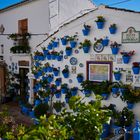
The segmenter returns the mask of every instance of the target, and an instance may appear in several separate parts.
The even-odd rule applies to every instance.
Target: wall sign
[[[140,43],[140,31],[136,31],[134,27],[130,27],[125,31],[127,32],[122,32],[122,43]]]

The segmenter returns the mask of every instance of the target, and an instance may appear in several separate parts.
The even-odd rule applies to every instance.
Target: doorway
[[[20,95],[22,95],[26,96],[28,93],[28,78],[27,73],[28,75],[29,69],[27,68],[19,68],[19,72],[20,82]]]

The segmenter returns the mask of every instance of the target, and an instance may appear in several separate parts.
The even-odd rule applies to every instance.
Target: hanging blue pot
[[[110,94],[107,93],[102,93],[101,95],[105,101],[106,100],[108,99],[108,95]]]
[[[90,46],[83,46],[83,49],[84,53],[88,53],[90,49]]]
[[[68,50],[65,50],[67,56],[70,56],[72,53],[72,49]]]
[[[127,108],[129,109],[133,109],[134,107],[134,103],[128,102],[127,103]]]
[[[89,35],[90,29],[88,28],[84,28],[86,29],[82,29],[83,35],[85,36]]]
[[[31,118],[35,118],[34,111],[30,111],[29,114],[29,115]]]
[[[78,89],[73,89],[75,90],[71,90],[71,94],[72,96],[76,96],[77,92]]]
[[[138,120],[136,120],[136,124],[134,129],[133,130],[133,140],[140,140],[140,124]]]
[[[67,93],[68,89],[66,88],[61,88],[61,93],[63,94]]]
[[[52,72],[53,70],[53,68],[49,66],[48,65],[47,70],[48,72]]]
[[[99,29],[103,29],[104,26],[104,22],[96,22],[98,30]]]
[[[52,50],[53,47],[52,44],[50,44],[47,46],[48,50]]]
[[[105,38],[107,39],[103,39],[102,42],[103,47],[104,46],[108,46],[109,42],[109,39]]]
[[[121,73],[114,73],[115,80],[119,81],[121,78]]]
[[[35,79],[38,79],[39,77],[38,73],[34,74]]]
[[[54,48],[58,47],[59,42],[57,41],[53,41],[52,44]]]
[[[55,82],[56,86],[60,86],[61,82],[60,80],[56,80]]]
[[[110,34],[115,34],[117,29],[116,27],[111,27],[109,28]]]
[[[68,78],[69,76],[69,72],[64,72],[66,73],[63,73],[64,78]]]
[[[117,53],[118,55],[119,49],[118,47],[113,47],[112,49],[111,47],[112,53],[112,54],[116,55]]]
[[[76,41],[70,41],[70,44],[71,48],[75,48],[77,43]]]
[[[39,105],[40,103],[41,105],[41,100],[37,99],[35,101],[35,106]]]
[[[105,138],[109,136],[110,132],[110,125],[108,124],[103,124],[103,131],[101,135],[101,138]]]
[[[55,76],[58,76],[59,74],[59,70],[54,70],[53,72]]]
[[[115,87],[113,89],[112,87],[112,92],[113,94],[117,94],[119,92],[119,88]]]
[[[47,79],[47,80],[50,84],[53,80],[53,77],[52,76],[48,76]]]
[[[38,63],[37,61],[35,64],[36,67],[39,67],[40,65],[39,61]]]
[[[46,56],[48,60],[51,60],[51,54],[47,54]]]
[[[89,97],[91,95],[91,91],[89,90],[84,90],[84,93],[86,97]]]
[[[61,38],[61,41],[62,45],[66,45],[67,43],[67,39],[65,38]]]
[[[58,60],[56,61],[62,61],[63,57],[63,55],[57,55],[56,59]]]
[[[43,73],[44,71],[46,73],[48,70],[47,66],[46,68],[45,66],[43,69]]]
[[[135,74],[139,74],[140,68],[140,67],[132,67],[133,73]]]
[[[130,60],[130,56],[124,56],[122,57],[123,61],[124,64],[128,64]]]
[[[52,61],[53,60],[55,60],[57,55],[55,54],[51,54]]]
[[[44,101],[46,103],[48,103],[49,99],[49,96],[45,98]]]
[[[48,52],[48,50],[43,50],[44,55],[46,56]]]
[[[82,83],[84,78],[82,76],[78,76],[77,79],[78,83]]]
[[[61,93],[57,93],[55,94],[56,98],[60,98],[61,97]]]
[[[67,103],[69,102],[69,98],[65,97],[66,104]]]

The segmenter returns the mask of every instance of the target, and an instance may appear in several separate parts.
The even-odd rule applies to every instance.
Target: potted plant
[[[55,81],[56,86],[60,86],[60,85],[62,81],[62,79],[61,78],[57,78]]]
[[[117,29],[116,24],[114,23],[112,24],[110,24],[109,30],[110,34],[115,34]]]
[[[88,53],[92,44],[90,40],[86,39],[85,38],[84,42],[81,42],[80,45],[81,45],[80,48],[83,48],[84,53]]]
[[[67,45],[68,40],[68,36],[63,36],[65,37],[61,37],[61,41],[62,45]]]
[[[88,96],[86,97],[90,96],[94,87],[93,86],[93,82],[89,81],[90,80],[86,80],[81,83],[82,91],[84,92],[85,96]]]
[[[54,48],[58,47],[59,41],[59,39],[57,39],[54,37],[53,39],[52,37],[51,43]]]
[[[84,78],[82,73],[78,73],[76,78],[77,78],[78,83],[82,83]]]
[[[68,103],[70,98],[72,97],[72,95],[70,91],[66,91],[68,92],[65,94],[65,99],[66,103]]]
[[[58,101],[53,103],[53,108],[57,111],[55,112],[60,112],[62,108],[63,106],[64,108],[64,103],[60,102],[62,101]]]
[[[65,50],[67,56],[70,56],[72,53],[72,48],[68,46],[67,46]]]
[[[47,47],[48,50],[52,50],[53,46],[52,43],[49,43]]]
[[[125,127],[126,131],[131,131],[132,126],[134,119],[134,113],[126,108],[125,106],[122,111],[120,111],[114,110],[113,113],[112,117],[113,115],[114,130],[116,134],[119,134],[119,130],[120,132],[123,127],[124,129]],[[127,137],[127,140],[130,133],[126,133],[125,136],[126,139]]]
[[[57,56],[57,52],[53,50],[51,53],[51,56],[52,60],[55,60]]]
[[[77,44],[76,39],[77,41],[77,35],[72,35],[74,36],[69,36],[68,39],[70,42],[70,44],[71,48],[75,48]]]
[[[116,70],[118,71],[113,71],[115,79],[115,80],[119,81],[120,80],[122,75],[120,70]]]
[[[58,76],[59,74],[59,68],[54,68],[53,66],[53,70],[54,76]]]
[[[102,41],[102,45],[104,46],[108,46],[109,42],[109,40],[107,36],[103,38]]]
[[[62,73],[64,77],[64,78],[68,78],[69,76],[69,69],[68,68],[64,68],[62,71]]]
[[[48,82],[51,83],[52,82],[54,77],[53,76],[52,74],[48,74],[47,77]]]
[[[83,35],[86,36],[89,34],[91,26],[85,24],[83,25],[84,29],[82,29]]]
[[[56,98],[60,98],[61,96],[61,92],[58,88],[54,93],[54,94]]]
[[[114,82],[109,86],[110,92],[111,90],[113,94],[112,94],[115,98],[117,94],[118,96],[119,94],[118,95],[119,91],[120,85],[118,82]]]
[[[61,85],[61,93],[63,94],[67,93],[68,89],[68,84],[65,83]]]
[[[112,54],[116,55],[117,54],[118,54],[121,44],[119,44],[115,41],[116,42],[111,42],[110,47],[112,51]]]
[[[133,62],[133,64],[132,69],[134,74],[139,74],[140,68],[140,62]]]
[[[74,87],[70,89],[71,95],[74,96],[76,95],[78,91],[78,87]]]
[[[97,24],[98,29],[103,29],[105,20],[106,19],[102,16],[97,16],[97,19],[95,21]]]
[[[62,61],[63,57],[63,51],[59,51],[61,52],[58,52],[56,57],[57,61]]]
[[[120,52],[121,56],[122,55],[123,62],[124,64],[128,64],[130,60],[131,56],[133,56],[135,53],[134,49],[133,51],[126,52],[124,51]]]

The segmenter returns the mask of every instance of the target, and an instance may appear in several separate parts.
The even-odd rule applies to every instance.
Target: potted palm
[[[83,48],[84,53],[88,53],[92,44],[90,40],[86,39],[85,38],[84,42],[82,42],[80,43],[81,47],[79,48]]]
[[[115,34],[117,29],[116,24],[114,23],[112,24],[110,24],[109,30],[110,34]]]
[[[102,16],[97,16],[97,19],[95,21],[97,24],[98,29],[103,29],[105,20],[106,19]]]

